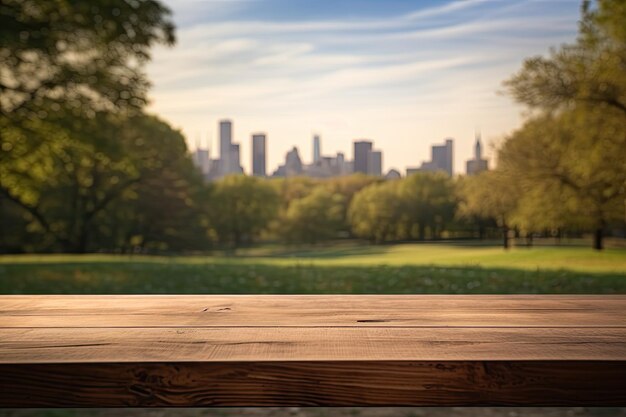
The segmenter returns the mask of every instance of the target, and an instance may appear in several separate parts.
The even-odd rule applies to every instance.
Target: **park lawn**
[[[559,270],[563,269],[580,272],[603,272],[626,273],[626,248],[612,248],[601,251],[595,251],[585,246],[538,246],[531,248],[521,247],[505,250],[496,245],[484,245],[464,242],[454,243],[376,245],[362,245],[351,243],[296,248],[287,246],[269,245],[239,250],[228,255],[219,253],[208,256],[182,256],[104,255],[99,254],[79,255],[30,255],[0,256],[0,265],[25,264],[31,265],[44,264],[154,263],[163,264],[257,264],[283,266],[307,265],[322,266],[453,266],[534,270],[540,269]]]
[[[285,247],[260,247],[238,251],[234,257],[224,255],[163,257],[99,255],[29,255],[0,257],[0,293],[99,293],[104,294],[143,293],[266,294],[351,293],[362,294],[459,293],[626,293],[626,249],[609,249],[598,253],[586,247],[550,247],[518,248],[506,251],[495,245],[441,244],[412,244],[377,246],[347,244],[301,249]]]

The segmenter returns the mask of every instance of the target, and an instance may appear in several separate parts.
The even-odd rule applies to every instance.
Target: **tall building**
[[[481,141],[480,134],[477,134],[474,152],[474,158],[467,161],[466,165],[466,169],[467,175],[474,175],[484,171],[488,170],[488,161],[482,158],[482,146]]]
[[[297,147],[293,147],[286,155],[284,164],[279,166],[272,174],[273,177],[289,177],[303,175],[304,169]]]
[[[382,176],[382,151],[370,151],[368,154],[368,158],[367,173],[374,176]]]
[[[231,120],[220,120],[219,125],[219,141],[220,145],[219,154],[219,173],[214,177],[217,178],[230,174],[243,173],[243,170],[240,164],[240,149],[239,144],[233,144],[232,139],[232,131],[233,129]]]
[[[210,169],[210,159],[209,150],[205,149],[197,148],[193,154],[193,160],[194,164],[200,171],[204,177],[208,176]]]
[[[321,158],[321,145],[320,136],[318,135],[314,135],[313,138],[313,162],[314,164],[319,162]]]
[[[368,164],[369,154],[372,149],[372,142],[363,140],[354,142],[354,162],[353,171],[356,173],[361,173],[368,174]]]
[[[240,144],[231,144],[230,151],[229,170],[228,174],[237,173],[241,173],[242,171],[240,163]]]
[[[337,168],[339,175],[343,175],[346,174],[345,160],[345,156],[342,152],[338,152],[336,156],[336,162]]]
[[[299,153],[297,148],[293,147],[291,151],[286,154],[285,164],[285,168],[286,176],[292,176],[301,175],[303,171],[303,167]]]
[[[432,147],[432,160],[437,170],[441,170],[447,172],[451,177],[453,173],[453,139],[446,139],[444,145],[436,145]]]
[[[219,123],[219,130],[220,152],[219,156],[220,160],[225,161],[229,161],[229,154],[231,149],[232,137],[232,122],[229,120],[221,120]]]
[[[448,138],[443,145],[433,145],[431,148],[431,161],[423,162],[418,170],[421,171],[427,171],[431,172],[438,171],[445,171],[449,176],[453,176],[453,139]],[[409,175],[408,170],[406,175]]]
[[[256,176],[266,176],[266,135],[261,133],[252,135],[252,174]]]

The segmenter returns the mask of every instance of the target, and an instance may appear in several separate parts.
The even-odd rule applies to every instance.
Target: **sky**
[[[147,70],[152,84],[150,108],[185,134],[190,148],[210,146],[212,158],[218,153],[218,120],[231,119],[235,143],[241,143],[242,166],[249,173],[251,166],[251,133],[265,132],[268,139],[268,172],[273,171],[292,147],[297,145],[304,163],[312,161],[312,134],[320,134],[324,156],[341,151],[352,160],[352,142],[357,139],[372,139],[375,148],[383,151],[383,171],[395,168],[402,172],[430,158],[430,146],[450,137],[455,141],[454,171],[461,173],[472,154],[475,132],[480,130],[487,156],[493,158],[493,146],[522,124],[525,110],[504,93],[502,82],[521,68],[524,58],[547,54],[551,48],[575,39],[581,1],[577,0],[202,0],[164,0],[172,11],[177,29],[177,43],[173,48],[157,47]]]

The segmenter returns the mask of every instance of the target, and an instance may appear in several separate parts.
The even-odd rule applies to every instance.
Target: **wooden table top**
[[[0,296],[0,406],[121,406],[320,405],[626,405],[626,296],[553,296],[347,295],[191,295],[93,296],[73,295],[69,296]]]

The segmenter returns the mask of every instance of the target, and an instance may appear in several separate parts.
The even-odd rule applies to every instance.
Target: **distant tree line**
[[[309,178],[271,179],[232,175],[213,183],[205,183],[191,162],[182,134],[143,110],[149,84],[142,70],[155,43],[172,44],[174,37],[169,11],[155,0],[122,1],[94,0],[89,2],[20,0],[5,0],[0,6],[0,252],[166,252],[201,251],[216,247],[235,247],[263,240],[312,244],[342,238],[361,238],[376,243],[409,240],[501,236],[506,247],[511,233],[532,237],[534,233],[594,232],[594,247],[601,250],[606,231],[624,227],[626,212],[626,15],[626,4],[620,0],[584,1],[580,33],[576,43],[553,50],[549,57],[532,58],[505,84],[514,98],[530,107],[531,115],[522,127],[504,139],[497,149],[497,169],[472,177],[451,178],[439,173],[421,173],[395,181],[359,175],[320,180]]]

